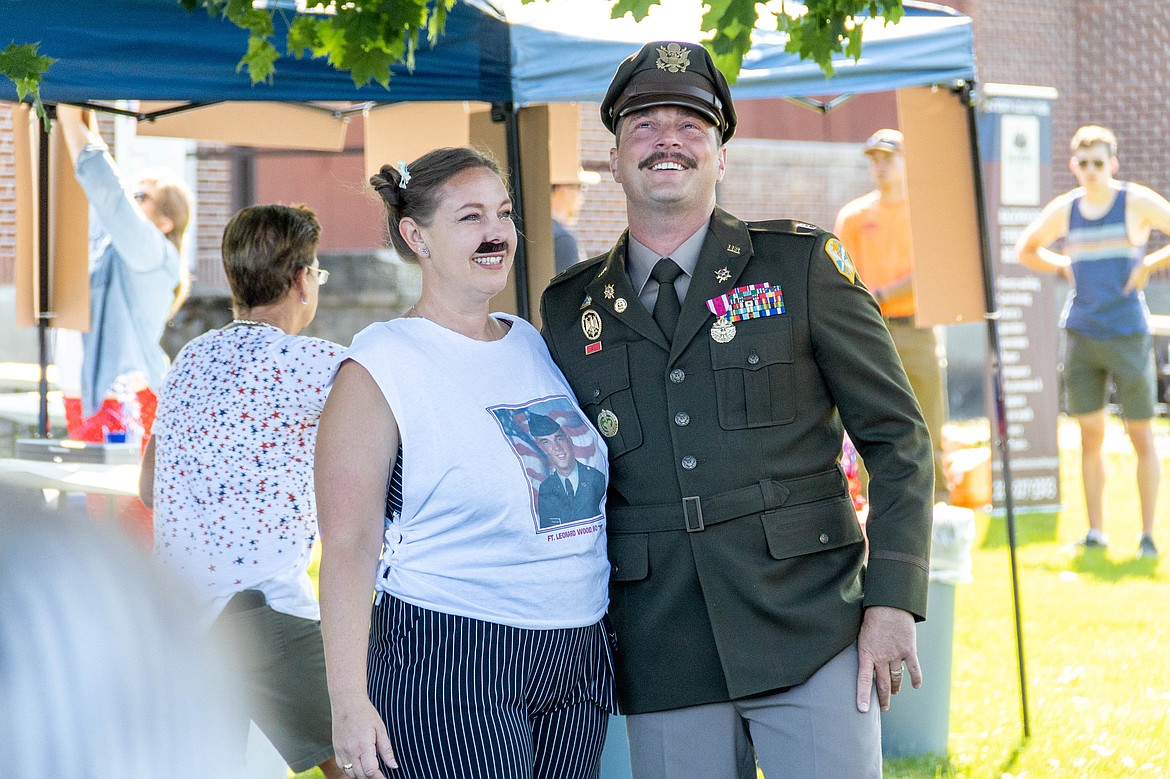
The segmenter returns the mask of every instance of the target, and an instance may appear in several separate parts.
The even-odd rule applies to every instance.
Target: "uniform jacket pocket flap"
[[[611,535],[608,540],[608,555],[611,566],[611,581],[635,581],[645,579],[648,575],[648,536],[643,534],[636,535]]]
[[[861,529],[848,496],[844,496],[765,513],[761,516],[770,555],[777,560],[834,549],[864,541]]]
[[[742,334],[723,344],[713,342],[711,348],[712,367],[716,370],[735,368],[754,371],[776,364],[793,363],[793,355],[791,322],[782,317],[775,317],[776,321],[767,321],[768,331],[755,334]],[[755,324],[753,320],[738,325],[745,330]]]
[[[580,369],[569,371],[568,376],[580,377],[572,382],[582,405],[597,403],[616,392],[629,389],[630,383],[626,345],[620,344],[588,357],[588,370]]]

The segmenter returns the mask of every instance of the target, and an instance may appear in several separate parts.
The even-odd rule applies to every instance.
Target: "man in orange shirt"
[[[882,129],[873,134],[865,143],[863,151],[869,160],[876,189],[844,206],[838,214],[834,231],[852,257],[858,273],[879,305],[927,424],[933,445],[935,472],[935,502],[948,502],[949,493],[942,465],[942,427],[946,412],[945,354],[936,330],[930,327],[918,328],[915,323],[916,304],[912,284],[913,258],[906,184],[903,134],[897,130]]]

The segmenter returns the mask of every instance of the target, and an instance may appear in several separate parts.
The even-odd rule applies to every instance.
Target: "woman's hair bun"
[[[394,166],[387,164],[382,166],[379,172],[371,177],[370,183],[376,191],[389,206],[397,207],[401,201],[401,174]]]

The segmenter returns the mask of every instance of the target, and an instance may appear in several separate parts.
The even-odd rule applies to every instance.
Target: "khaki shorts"
[[[247,712],[293,771],[299,773],[321,764],[333,756],[330,707],[326,684],[323,644],[319,622],[285,614],[265,605],[233,612],[231,605],[218,619],[213,630],[239,647],[237,655],[241,672],[247,683]],[[241,731],[246,744],[247,724],[242,723]]]
[[[1155,412],[1156,374],[1152,335],[1147,333],[1106,339],[1095,339],[1066,329],[1065,357],[1062,374],[1064,383],[1066,412],[1071,415],[1083,415],[1103,409],[1108,399],[1109,379],[1113,380],[1122,419],[1139,421],[1152,418]]]

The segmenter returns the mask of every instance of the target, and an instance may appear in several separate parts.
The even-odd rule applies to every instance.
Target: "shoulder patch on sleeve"
[[[857,275],[856,270],[851,259],[843,246],[837,238],[830,238],[825,244],[825,251],[839,273],[849,280],[851,284],[855,283]]]
[[[799,235],[815,235],[824,231],[820,228],[812,224],[799,221],[786,219],[778,219],[750,222],[748,224],[748,228],[753,231]]]

